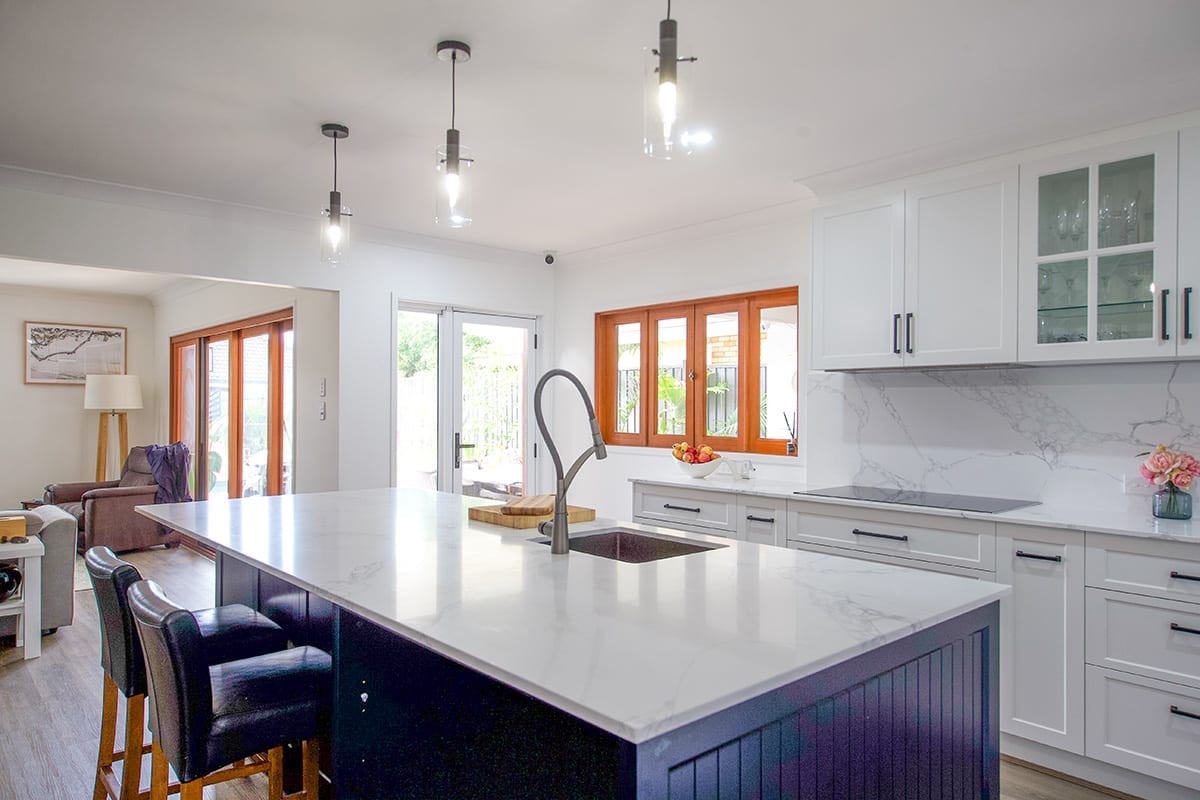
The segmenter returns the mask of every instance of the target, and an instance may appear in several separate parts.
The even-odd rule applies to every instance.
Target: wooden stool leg
[[[302,746],[303,760],[303,787],[305,800],[318,800],[319,792],[319,741],[316,737],[304,741]]]
[[[282,800],[283,776],[283,749],[281,746],[269,749],[267,754],[268,762],[268,800]]]
[[[167,800],[169,771],[167,759],[158,742],[154,740],[152,747],[151,785],[150,800]]]
[[[180,800],[202,800],[204,782],[202,777],[189,782],[180,784]]]
[[[105,800],[107,792],[103,774],[104,768],[111,767],[114,761],[118,690],[111,678],[106,673],[103,679],[101,729],[93,800]]]
[[[145,716],[145,694],[139,694],[126,699],[126,722],[125,743],[120,800],[137,800],[140,790],[141,768],[144,734]]]

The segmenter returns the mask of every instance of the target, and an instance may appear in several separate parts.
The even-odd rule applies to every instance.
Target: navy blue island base
[[[816,800],[973,800],[999,797],[998,602],[971,611],[641,743],[634,744],[230,556],[218,552],[217,602],[249,604],[285,627],[295,642],[322,646],[333,652],[335,681],[329,771],[338,800],[413,798],[809,798]]]

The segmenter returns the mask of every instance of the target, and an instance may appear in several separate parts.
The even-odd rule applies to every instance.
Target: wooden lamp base
[[[96,468],[96,482],[106,481],[107,475],[107,450],[109,435],[109,417],[116,417],[118,421],[118,431],[120,452],[123,456],[128,453],[128,440],[127,411],[101,411],[99,416],[98,445]]]

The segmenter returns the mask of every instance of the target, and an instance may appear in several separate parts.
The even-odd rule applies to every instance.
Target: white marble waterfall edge
[[[551,557],[548,547],[527,541],[537,534],[468,521],[466,508],[478,500],[415,490],[380,489],[140,507],[141,513],[198,538],[468,666],[636,744],[996,600],[1008,593],[1006,586],[865,561],[670,531],[662,533],[726,545],[720,549],[643,564],[627,564],[578,553]],[[576,533],[602,524],[573,525]]]

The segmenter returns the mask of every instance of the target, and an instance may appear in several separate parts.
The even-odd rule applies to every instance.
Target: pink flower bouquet
[[[1153,452],[1139,454],[1146,458],[1139,468],[1140,474],[1160,490],[1155,497],[1154,512],[1156,516],[1175,519],[1188,519],[1191,515],[1191,497],[1187,493],[1200,476],[1200,462],[1192,455],[1182,452],[1169,450],[1160,444]]]

